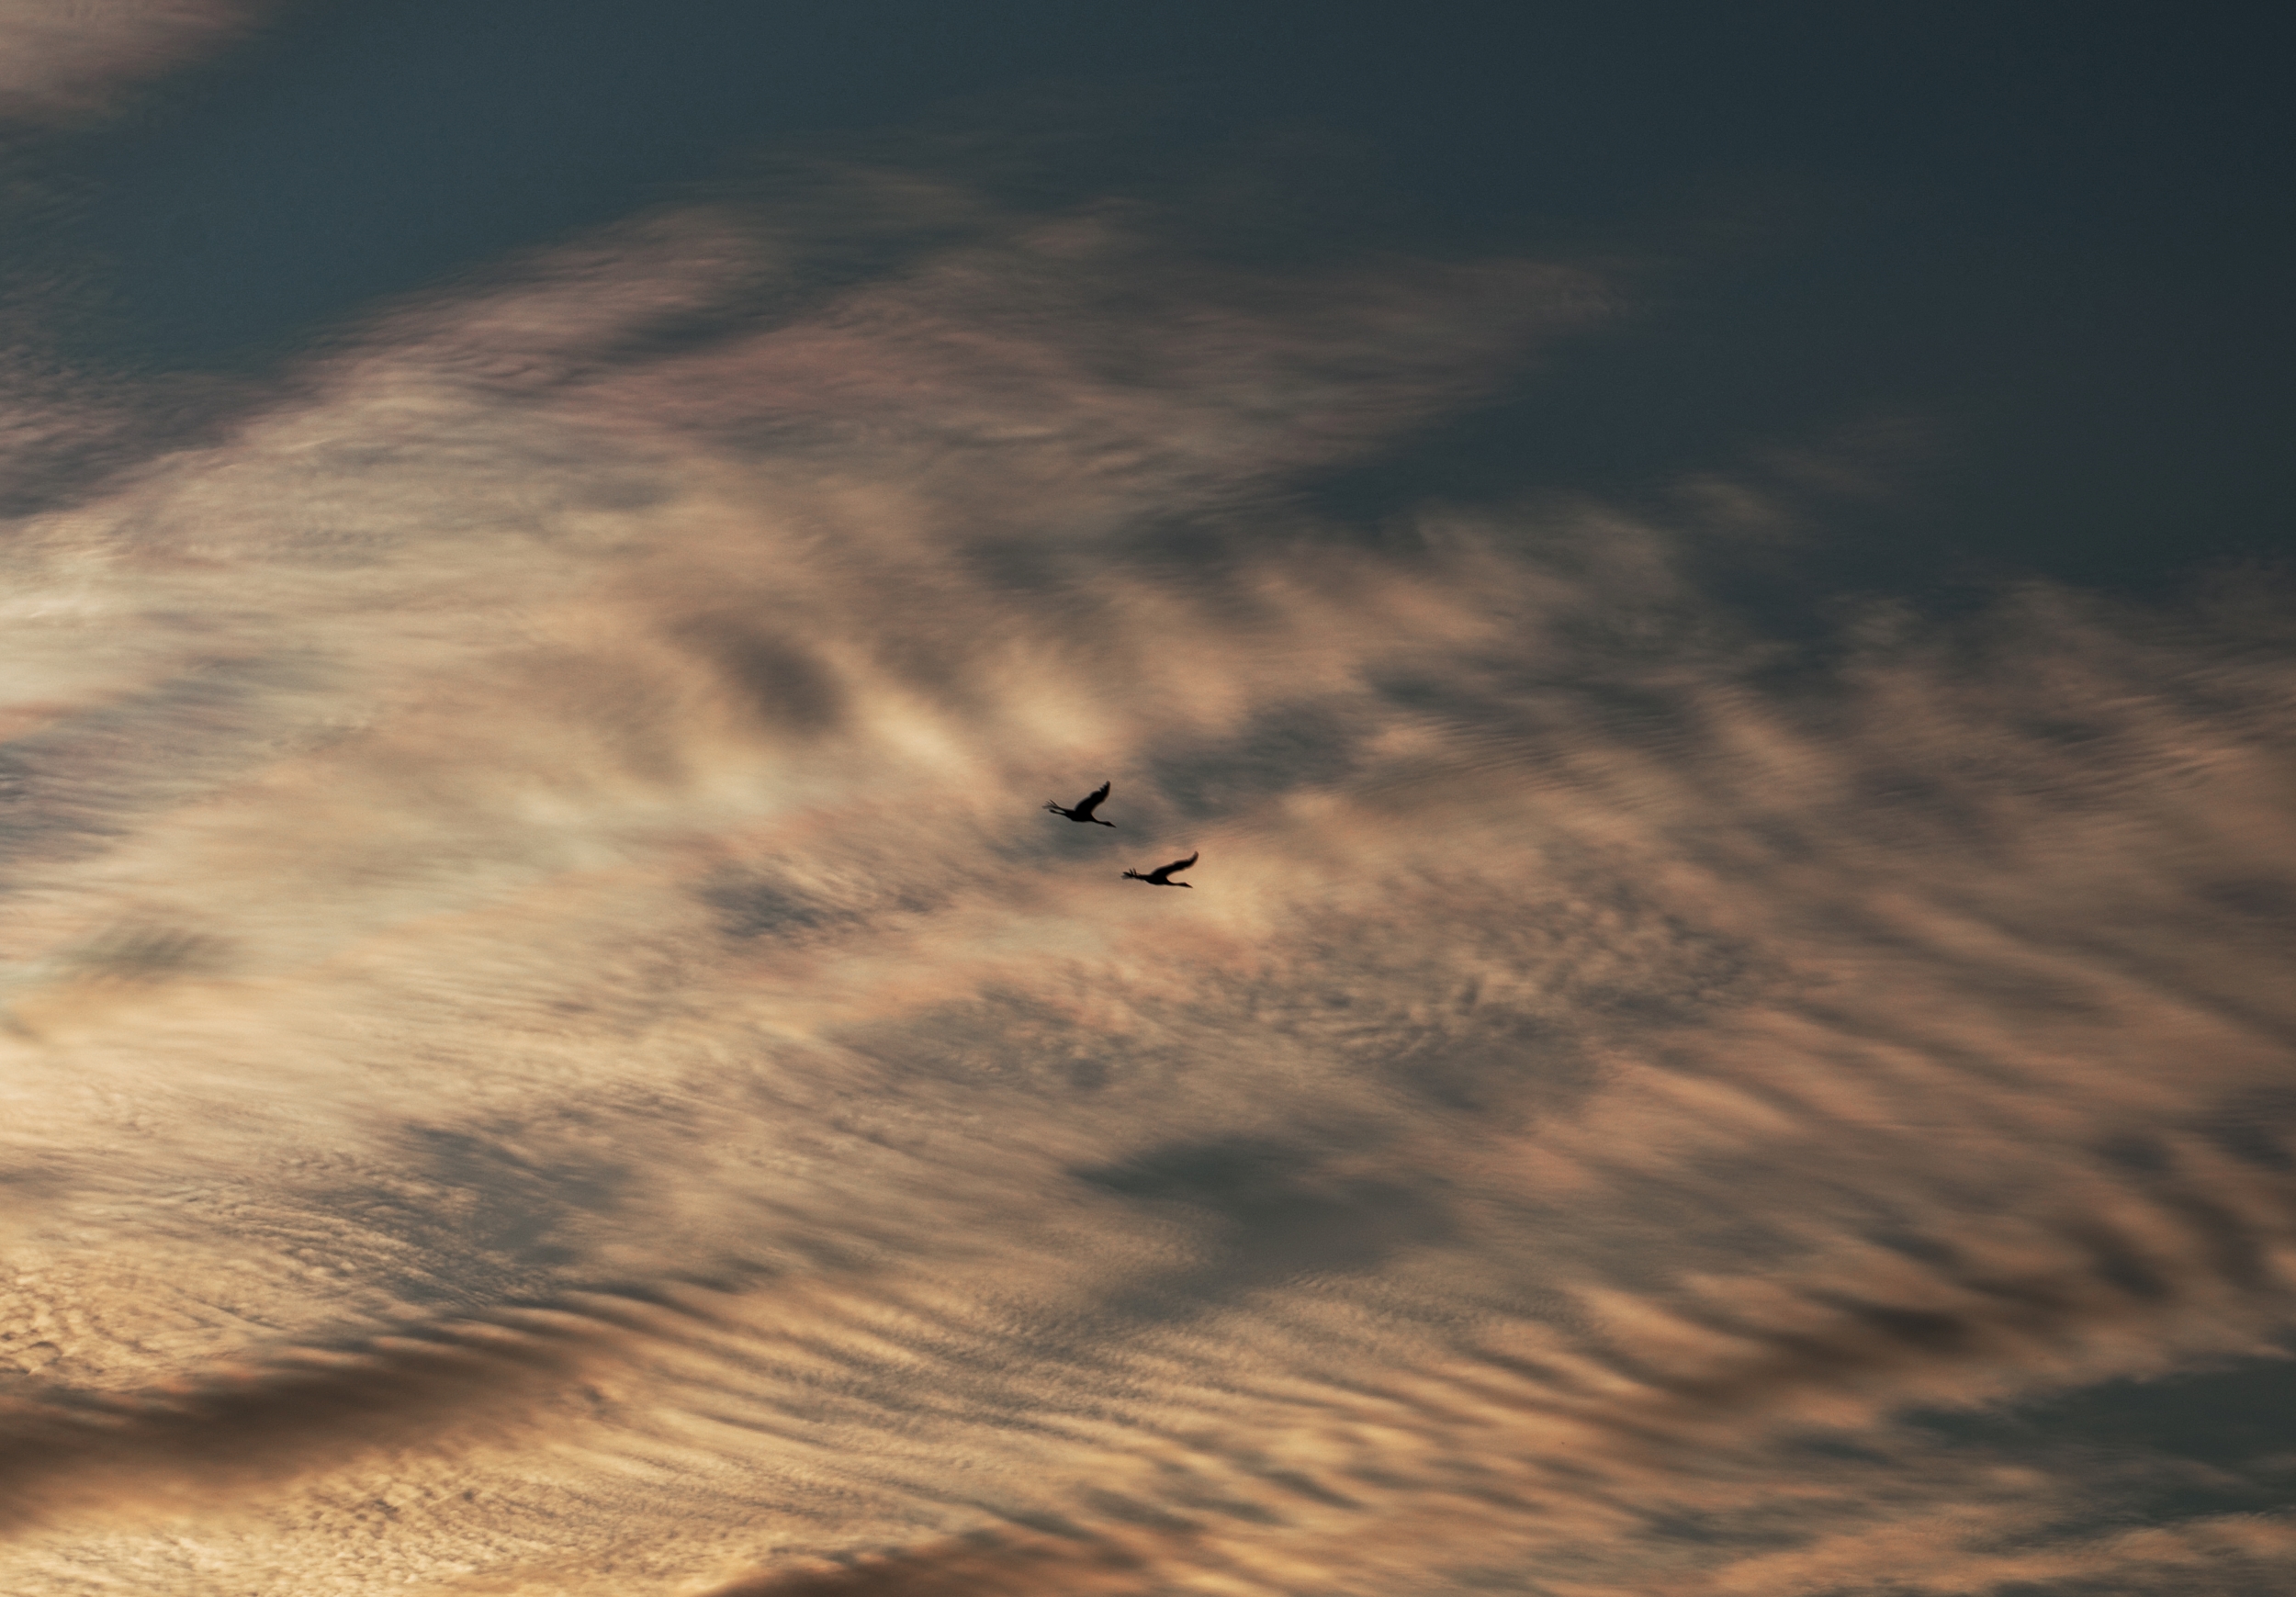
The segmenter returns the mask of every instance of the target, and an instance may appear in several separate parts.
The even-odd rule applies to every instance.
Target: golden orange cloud
[[[1952,1434],[1927,1419],[2270,1353],[2289,1327],[2290,995],[2278,977],[2296,880],[2287,607],[2269,592],[2143,611],[2033,588],[1950,624],[1878,610],[1799,654],[1697,590],[1688,552],[1744,532],[1744,502],[1673,524],[1584,503],[1445,507],[1378,529],[1309,510],[1297,485],[1475,397],[1608,308],[1598,278],[1565,265],[1354,262],[1302,282],[1190,262],[1140,212],[1015,219],[962,196],[932,198],[936,238],[859,287],[814,287],[765,206],[670,210],[372,325],[234,425],[23,520],[6,546],[10,817],[0,1130],[23,1199],[6,1242],[0,1462],[22,1485],[6,1589],[463,1592],[1532,1590],[1577,1594],[1845,1590],[1900,1578],[1946,1591],[2142,1566],[2162,1591],[2285,1560],[2276,1524],[2203,1513],[2141,1532],[2081,1517],[2183,1475]],[[1141,890],[1118,872],[1197,850],[1192,892]],[[1113,834],[1041,813],[1109,779]],[[2220,1496],[2270,1472],[2247,1458],[2215,1468]]]

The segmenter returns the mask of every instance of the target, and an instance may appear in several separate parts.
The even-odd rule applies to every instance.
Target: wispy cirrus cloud
[[[264,0],[10,0],[0,7],[0,124],[43,126],[82,120],[113,109],[123,94],[241,37],[273,7]]]
[[[1354,261],[1302,281],[1192,259],[1139,208],[1034,219],[890,183],[853,190],[884,257],[859,283],[822,285],[768,206],[670,210],[376,324],[309,365],[224,438],[153,458],[13,529],[6,1138],[22,1192],[0,1352],[28,1372],[0,1441],[92,1460],[24,1511],[11,1589],[624,1591],[1541,1591],[1570,1593],[1981,1590],[2137,1569],[2164,1590],[2233,1589],[2286,1560],[2268,1458],[2098,1460],[1922,1420],[2269,1353],[2288,1325],[2290,1007],[2275,976],[2291,897],[2287,605],[2268,590],[2145,612],[2034,587],[1952,624],[1875,603],[1816,648],[1766,639],[1690,575],[1729,518],[1662,525],[1595,504],[1430,507],[1405,525],[1353,528],[1305,509],[1297,486],[1475,398],[1611,308],[1599,278],[1567,265]],[[1107,777],[1118,831],[1068,827],[1034,807]],[[1135,891],[1116,872],[1200,848],[1190,894]],[[578,1334],[516,1305],[637,1304]],[[901,245],[884,196],[930,216],[929,241]]]

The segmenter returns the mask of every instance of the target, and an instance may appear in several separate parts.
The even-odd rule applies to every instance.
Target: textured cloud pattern
[[[21,1593],[2259,1593],[2286,1588],[2296,1454],[2241,1410],[2285,1399],[2296,1150],[2291,607],[2261,578],[2142,609],[2034,584],[1950,618],[1874,600],[1799,642],[1768,636],[1695,579],[1772,508],[1823,527],[1806,483],[1703,480],[1678,519],[1527,496],[1359,524],[1302,491],[1490,391],[1617,309],[1600,275],[1567,264],[1360,260],[1273,275],[1190,253],[1141,208],[1016,216],[960,190],[850,172],[801,196],[671,208],[373,321],[191,443],[172,433],[21,513],[5,531],[0,1090],[0,1587]],[[1143,892],[1118,876],[1199,849],[1192,894]],[[1114,833],[1041,813],[1109,778]]]

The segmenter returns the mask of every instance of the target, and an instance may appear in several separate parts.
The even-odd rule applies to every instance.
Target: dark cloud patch
[[[774,635],[767,625],[726,614],[693,618],[680,624],[677,635],[716,669],[734,693],[771,727],[816,735],[832,729],[844,715],[844,696],[832,675],[800,645]]]
[[[2286,1568],[2279,1558],[2245,1559],[2235,1554],[2207,1569],[2181,1559],[2166,1567],[2148,1567],[2131,1559],[2119,1574],[2046,1580],[2014,1580],[1997,1583],[1985,1597],[2123,1597],[2159,1591],[2174,1591],[2180,1597],[2275,1597],[2286,1588]],[[1929,1591],[1919,1591],[1919,1597],[1929,1597]]]
[[[583,1134],[578,1112],[552,1122],[542,1118],[514,1126],[414,1127],[404,1133],[405,1161],[361,1169],[350,1184],[326,1186],[323,1206],[357,1228],[339,1240],[342,1260],[409,1302],[471,1311],[553,1289],[587,1273],[589,1252],[602,1228],[622,1212],[640,1184],[639,1173]]]
[[[732,875],[703,889],[701,896],[721,916],[721,926],[727,936],[737,939],[799,934],[850,919],[850,914],[776,881]]]
[[[1228,737],[1155,760],[1156,787],[1176,812],[1171,825],[1243,814],[1294,787],[1329,785],[1343,780],[1354,766],[1362,729],[1359,720],[1334,707],[1305,703],[1269,708],[1255,714],[1251,724]]]
[[[1470,984],[1459,995],[1460,1005],[1473,1015],[1470,1021],[1400,1037],[1379,1068],[1398,1086],[1440,1108],[1464,1114],[1498,1111],[1529,1098],[1553,1106],[1591,1086],[1595,1068],[1570,1027],[1537,1016],[1474,1009]]]
[[[1833,1284],[1798,1260],[1783,1224],[1770,1236],[1731,1236],[1724,1250],[1743,1261],[1745,1284],[1769,1279],[1746,1300],[1727,1286],[1698,1292],[1655,1272],[1641,1289],[1682,1321],[1714,1332],[1718,1338],[1687,1358],[1679,1342],[1639,1352],[1629,1336],[1604,1350],[1605,1362],[1671,1398],[1660,1410],[1628,1408],[1616,1416],[1621,1423],[1706,1425],[1720,1416],[1790,1411],[1812,1394],[1856,1391],[1877,1380],[1904,1381],[1910,1390],[1957,1369],[1975,1374],[2020,1358],[2068,1354],[2086,1339],[2187,1313],[2206,1318],[2220,1305],[2263,1305],[2281,1289],[2257,1275],[2256,1254],[2287,1232],[2296,1211],[2286,1190],[2249,1190],[2241,1200],[2248,1212],[2233,1220],[2234,1203],[2170,1189],[2157,1192],[2150,1212],[2122,1212],[2117,1221],[2064,1208],[2037,1227],[2028,1216],[1998,1249],[1984,1245],[1982,1226],[1964,1220],[1959,1243],[1942,1245],[1899,1230],[1878,1238],[1905,1264],[1884,1270],[1890,1286],[1852,1288],[1844,1271]],[[2052,1239],[2052,1255],[2043,1264],[2027,1252],[2036,1231]],[[2234,1251],[2216,1233],[2230,1229],[2246,1244]],[[1744,1178],[1722,1172],[1715,1193]],[[1766,1244],[1775,1255],[1765,1270],[1758,1261]],[[1804,1283],[1787,1295],[1783,1283],[1798,1277]]]
[[[1367,1270],[1400,1248],[1442,1242],[1451,1231],[1439,1195],[1427,1186],[1412,1188],[1377,1175],[1356,1175],[1332,1168],[1330,1153],[1247,1139],[1224,1139],[1154,1147],[1116,1164],[1075,1169],[1070,1174],[1086,1185],[1131,1200],[1211,1220],[1214,1259],[1185,1274],[1184,1286],[1192,1292],[1244,1290],[1277,1281]],[[1142,1285],[1145,1297],[1160,1296],[1156,1287]]]
[[[2209,901],[2254,921],[2274,935],[2296,936],[2296,884],[2261,873],[2243,879],[2224,881],[2204,885],[2200,891]]]
[[[950,881],[926,872],[910,880],[889,868],[901,842],[896,832],[881,846],[850,849],[833,859],[798,859],[769,854],[718,869],[694,889],[696,897],[709,908],[721,933],[736,942],[769,947],[820,949],[863,938],[892,926],[914,926],[918,917],[948,905],[956,889]]]
[[[2223,1369],[2102,1383],[2054,1398],[1992,1410],[1914,1415],[1913,1423],[1957,1440],[2092,1446],[2144,1456],[2171,1456],[2224,1470],[2276,1472],[2296,1465],[2296,1357],[2260,1357],[2236,1361]]]
[[[1291,1036],[1427,1103],[1469,1113],[1534,1114],[1564,1108],[1594,1086],[1598,1049],[1629,1039],[1662,1039],[1675,1029],[1754,1002],[1778,984],[1777,969],[1741,938],[1700,924],[1575,851],[1557,849],[1525,882],[1451,874],[1391,883],[1390,914],[1411,917],[1419,929],[1408,941],[1387,936],[1380,917],[1300,928],[1294,966],[1268,991],[1247,989],[1234,1000],[1261,1027]]]
[[[231,943],[214,934],[182,928],[153,925],[131,925],[114,928],[73,951],[67,962],[73,973],[85,980],[149,984],[227,970],[231,960]]]
[[[1019,1597],[1144,1597],[1165,1587],[1165,1577],[1153,1558],[1156,1549],[1136,1549],[1110,1537],[1074,1532],[1057,1536],[1017,1529],[984,1533],[939,1545],[854,1556],[829,1568],[745,1580],[713,1591],[707,1597],[986,1597],[990,1592]]]
[[[1206,1063],[1183,1042],[1171,1038],[1114,1039],[1081,1023],[1077,1013],[1023,990],[992,988],[961,1003],[936,1007],[895,1024],[850,1029],[838,1035],[839,1043],[873,1063],[891,1085],[919,1078],[984,1091],[1016,1090],[1091,1095],[1109,1089],[1129,1099],[1180,1083]]]
[[[0,1396],[0,1523],[19,1530],[51,1512],[89,1502],[132,1503],[145,1495],[184,1502],[227,1493],[385,1449],[441,1446],[518,1420],[523,1411],[561,1395],[584,1365],[640,1319],[663,1313],[650,1301],[591,1296],[500,1309],[483,1316],[288,1349],[236,1373],[208,1376],[170,1390],[103,1395],[32,1388]]]
[[[2199,1119],[2197,1128],[2209,1141],[2249,1164],[2279,1173],[2296,1168],[2296,1089],[2257,1088],[2233,1095],[2213,1112]]]
[[[573,1255],[553,1235],[568,1218],[611,1213],[636,1178],[629,1167],[592,1153],[585,1154],[560,1146],[540,1155],[523,1151],[509,1139],[520,1132],[425,1128],[412,1134],[419,1152],[416,1165],[452,1191],[467,1196],[465,1234],[480,1249],[540,1265],[562,1264]]]
[[[2156,1193],[2155,1201],[2196,1240],[2202,1256],[2217,1275],[2244,1289],[2259,1292],[2269,1291],[2273,1285],[2272,1253],[2275,1239],[2270,1229],[2202,1192],[2168,1190]]]
[[[2290,1417],[2296,1414],[2296,1366],[2284,1358],[2257,1358],[2212,1372],[2100,1383],[2042,1401],[1987,1410],[1909,1415],[1907,1423],[1919,1433],[1941,1438],[1950,1449],[2029,1468],[2043,1468],[2084,1483],[2078,1510],[2001,1539],[2004,1548],[2025,1549],[2079,1544],[2098,1535],[2139,1527],[2204,1526],[2223,1516],[2283,1516],[2296,1510],[2296,1449],[2290,1446]],[[2051,1591],[2091,1589],[2077,1583],[2043,1588]],[[2127,1589],[2155,1591],[2148,1581]]]

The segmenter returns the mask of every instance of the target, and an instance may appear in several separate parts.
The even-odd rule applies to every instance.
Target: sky
[[[2290,578],[2287,25],[2235,6],[980,6],[0,0],[0,1589],[27,1597],[961,1597],[1041,1592],[1239,1597],[2266,1597],[2296,1564],[2296,593]],[[1107,782],[1109,829],[1047,815]],[[1193,854],[1184,893],[1123,879]]]

